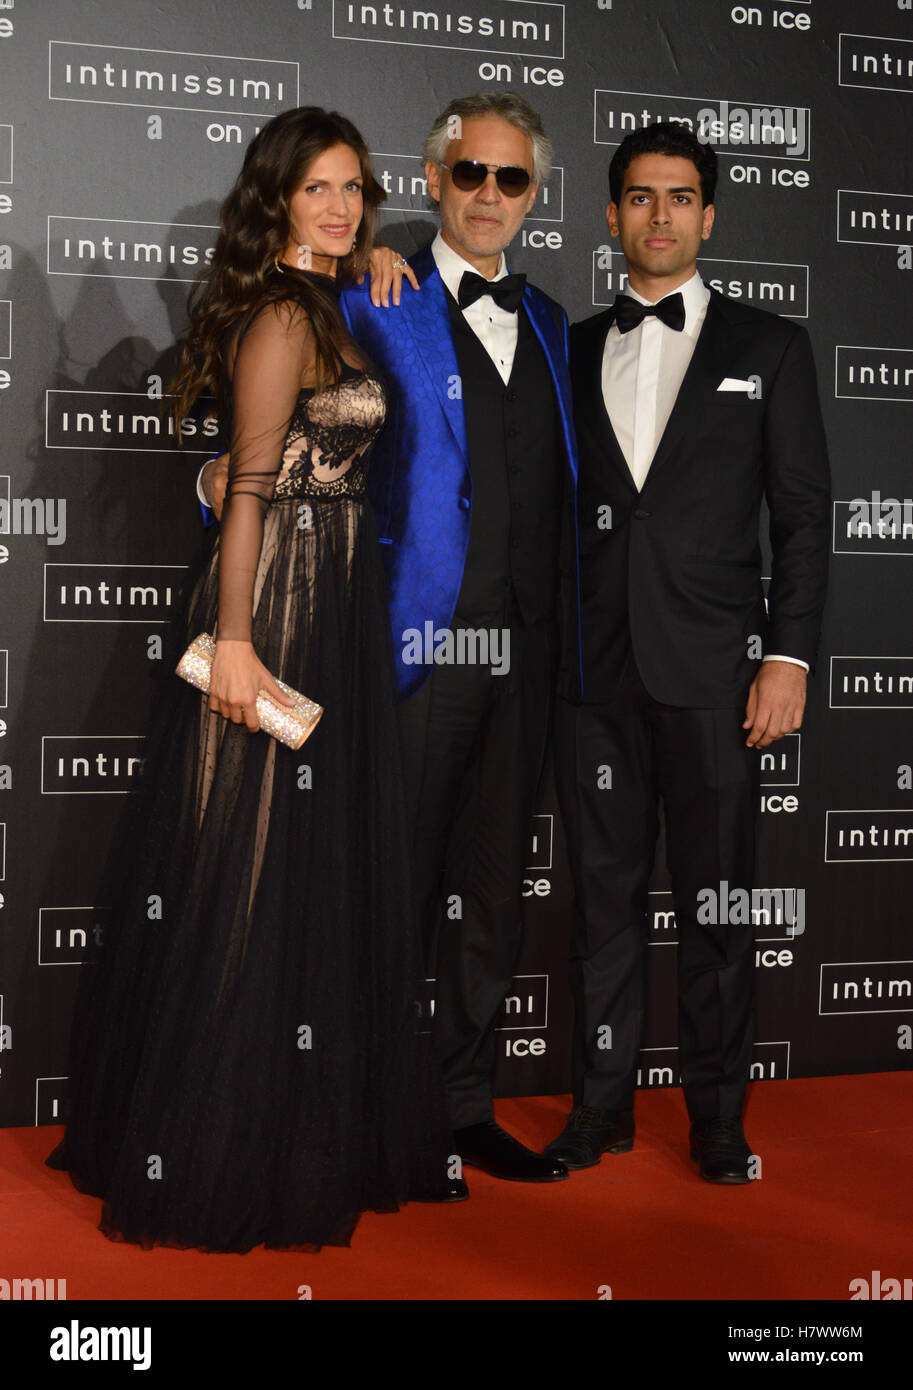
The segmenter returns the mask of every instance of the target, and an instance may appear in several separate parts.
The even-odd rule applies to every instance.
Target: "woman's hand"
[[[251,641],[217,638],[215,655],[212,663],[210,689],[210,709],[239,724],[244,722],[251,733],[256,732],[259,728],[256,704],[258,694],[263,691],[279,704],[292,708],[294,702],[281,689],[271,674],[257,657]]]
[[[403,276],[407,278],[415,290],[419,290],[419,284],[413,270],[401,256],[390,248],[385,246],[375,246],[371,251],[369,260],[370,294],[373,305],[389,307],[389,294],[392,286],[394,305],[399,306]],[[363,283],[364,274],[359,279],[358,284]]]

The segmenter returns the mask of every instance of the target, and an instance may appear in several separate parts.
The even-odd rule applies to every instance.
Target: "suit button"
[[[512,391],[507,391],[505,394],[505,401],[513,403],[516,399],[516,394]]]
[[[638,507],[633,514],[636,519],[645,519],[647,518],[652,514],[647,510]]]
[[[515,464],[510,466],[510,472],[514,475],[518,474],[520,470],[519,465]]]
[[[516,549],[520,547],[521,542],[517,537],[511,541],[512,548]]]
[[[471,507],[470,498],[462,496],[459,499],[459,505],[462,509],[467,510]]]

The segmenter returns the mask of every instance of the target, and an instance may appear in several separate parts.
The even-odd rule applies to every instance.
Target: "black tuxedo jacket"
[[[713,291],[690,364],[642,491],[638,493],[604,407],[601,383],[602,356],[613,311],[599,313],[571,329],[571,371],[579,460],[578,486],[580,609],[566,621],[561,687],[564,696],[589,703],[604,703],[615,694],[631,649],[648,692],[662,703],[692,708],[741,706],[758,665],[758,637],[765,652],[799,658],[814,667],[827,581],[830,516],[830,477],[813,360],[807,332],[786,319],[737,303]],[[759,522],[762,495],[768,501],[773,556],[768,618],[763,597]],[[759,379],[758,396],[716,389],[726,378]],[[583,643],[582,683],[571,658],[578,625]],[[572,575],[576,558],[565,551],[563,568]]]

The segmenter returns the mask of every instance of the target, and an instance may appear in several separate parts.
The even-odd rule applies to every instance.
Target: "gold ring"
[[[396,257],[392,263],[393,269],[402,269],[406,267],[407,261],[401,257]]]

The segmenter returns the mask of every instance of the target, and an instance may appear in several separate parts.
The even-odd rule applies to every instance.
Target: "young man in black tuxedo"
[[[729,300],[702,284],[695,260],[713,225],[716,155],[678,125],[659,123],[627,136],[612,159],[607,222],[627,257],[629,293],[572,330],[571,364],[579,463],[582,684],[574,676],[572,619],[557,724],[555,765],[574,874],[576,907],[571,969],[575,1008],[574,1108],[562,1134],[545,1151],[573,1168],[592,1166],[604,1151],[624,1152],[634,1144],[633,1096],[643,1017],[645,915],[661,797],[678,934],[679,1061],[691,1126],[691,1155],[709,1182],[747,1183],[756,1172],[740,1119],[753,1048],[754,938],[752,927],[708,923],[701,890],[752,889],[759,776],[758,749],[801,727],[808,669],[814,664],[826,587],[829,526],[829,471],[809,336],[791,321]],[[762,593],[759,518],[762,495],[769,505],[773,557],[768,618]]]

